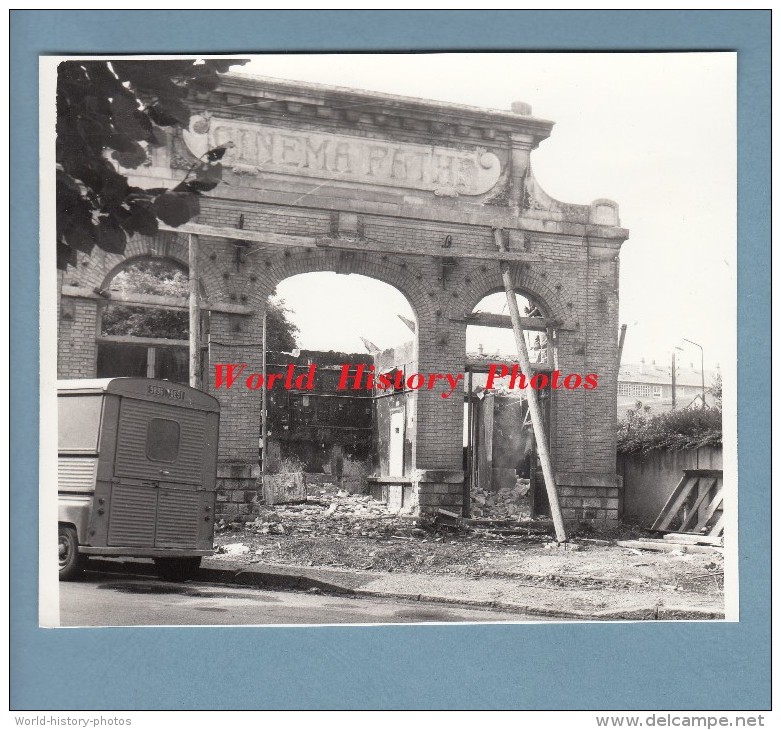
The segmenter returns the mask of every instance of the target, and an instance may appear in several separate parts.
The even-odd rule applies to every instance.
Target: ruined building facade
[[[502,287],[495,233],[506,243],[515,287],[536,303],[555,329],[557,366],[562,372],[599,373],[599,387],[592,391],[559,389],[552,393],[550,442],[564,519],[606,521],[618,519],[620,484],[615,472],[615,447],[619,249],[629,232],[620,227],[617,205],[605,199],[582,205],[564,204],[545,194],[532,173],[529,154],[552,133],[553,122],[535,118],[525,104],[514,104],[512,111],[499,111],[344,89],[230,74],[216,91],[193,98],[190,129],[170,135],[167,145],[150,151],[148,163],[131,172],[132,183],[150,187],[174,187],[204,151],[230,141],[223,183],[203,197],[197,219],[203,327],[210,343],[204,368],[204,387],[221,401],[220,470],[223,497],[237,513],[249,511],[257,486],[261,401],[258,391],[214,389],[214,362],[246,363],[250,372],[261,370],[264,310],[269,295],[282,280],[301,273],[323,271],[369,276],[394,286],[405,295],[415,312],[417,332],[409,366],[417,372],[464,373],[465,331],[476,303]],[[404,419],[393,423],[404,431],[402,454],[384,462],[385,473],[376,475],[390,490],[406,488],[411,511],[461,510],[464,490],[463,401],[423,389],[407,398]],[[110,280],[130,259],[163,257],[188,266],[188,234],[163,232],[153,238],[135,237],[121,256],[96,249],[60,276],[59,377],[96,377],[101,317],[111,297]],[[217,229],[239,229],[254,240],[234,239]]]

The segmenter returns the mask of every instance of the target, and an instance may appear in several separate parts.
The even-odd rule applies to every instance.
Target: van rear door
[[[213,446],[208,443],[211,429],[207,420],[215,414],[171,404],[140,400],[124,396],[121,401],[108,534],[108,546],[211,549],[211,523],[214,497],[213,486],[205,484],[205,472]]]

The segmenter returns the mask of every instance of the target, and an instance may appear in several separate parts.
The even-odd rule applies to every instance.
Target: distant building
[[[658,363],[653,359],[649,364],[643,359],[638,363],[622,363],[618,373],[617,408],[619,418],[624,416],[627,410],[633,409],[638,401],[650,408],[652,413],[667,412],[673,408],[671,362]],[[702,374],[699,366],[693,363],[687,364],[678,359],[676,366],[675,408],[701,407],[702,395]],[[705,370],[706,404],[713,405],[717,402],[714,396],[709,394],[709,389],[720,370],[718,366],[715,370]]]

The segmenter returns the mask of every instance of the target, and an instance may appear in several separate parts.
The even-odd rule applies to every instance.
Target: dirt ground
[[[552,528],[547,522],[523,521],[504,521],[482,526],[458,526],[428,519],[418,520],[389,513],[385,506],[369,497],[325,488],[308,497],[306,503],[261,507],[261,514],[254,522],[242,524],[219,524],[215,538],[218,555],[234,560],[307,567],[331,567],[349,570],[460,576],[466,579],[503,578],[534,587],[560,587],[594,590],[609,588],[638,593],[654,591],[705,594],[713,598],[723,595],[723,557],[718,554],[643,551],[617,546],[614,541],[647,537],[651,534],[639,528],[624,527],[608,532],[585,530],[571,534],[569,543],[560,547],[552,537]]]

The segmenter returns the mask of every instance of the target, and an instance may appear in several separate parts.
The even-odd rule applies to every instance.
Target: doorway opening
[[[417,318],[407,298],[395,287],[364,275],[314,272],[294,275],[280,282],[275,291],[275,307],[284,311],[284,326],[291,332],[296,346],[289,350],[266,351],[267,372],[295,373],[296,377],[312,374],[312,384],[303,380],[293,388],[273,387],[268,391],[265,424],[261,422],[261,453],[265,446],[265,473],[304,472],[308,484],[333,483],[350,493],[370,493],[386,502],[404,506],[404,487],[414,466],[414,444],[416,429],[416,393],[404,389],[404,373],[415,372],[417,353]],[[380,376],[386,376],[391,384],[383,388]]]

